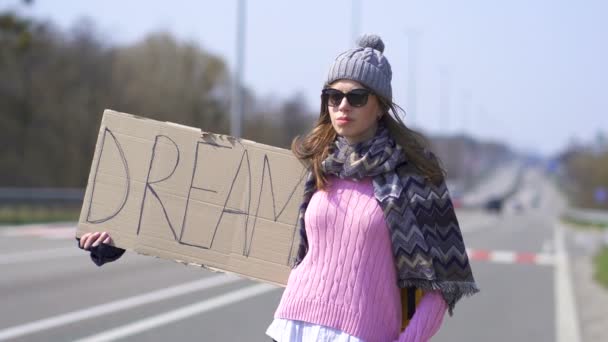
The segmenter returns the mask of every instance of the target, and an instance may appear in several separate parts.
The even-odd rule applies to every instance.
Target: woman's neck
[[[375,127],[370,128],[370,130],[366,131],[360,135],[356,136],[346,137],[348,136],[343,136],[349,145],[352,146],[365,141],[372,139],[375,135],[377,131],[378,127],[378,125],[373,126]]]

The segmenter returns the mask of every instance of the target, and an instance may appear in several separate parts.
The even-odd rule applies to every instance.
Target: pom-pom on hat
[[[392,73],[391,67],[383,53],[385,46],[382,40],[378,35],[364,35],[357,41],[358,47],[344,52],[338,55],[330,68],[326,84],[327,85],[341,79],[346,79],[356,81],[392,102],[392,89],[391,85]]]

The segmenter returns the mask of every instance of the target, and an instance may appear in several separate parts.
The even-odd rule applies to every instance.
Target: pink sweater
[[[275,318],[298,320],[335,328],[368,342],[407,341],[426,341],[438,330],[447,306],[439,294],[424,296],[409,326],[400,336],[401,312],[399,289],[396,285],[396,272],[388,230],[382,211],[374,196],[370,178],[360,182],[330,178],[331,185],[328,191],[317,191],[313,196],[306,211],[305,223],[309,246],[308,253],[300,265],[292,270],[283,296],[275,314]],[[418,338],[412,340],[409,336]]]

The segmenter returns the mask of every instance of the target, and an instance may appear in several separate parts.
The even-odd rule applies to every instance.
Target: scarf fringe
[[[406,280],[399,280],[398,285],[400,288],[415,287],[423,290],[424,291],[433,291],[437,290],[441,291],[444,299],[448,305],[448,312],[451,317],[453,314],[453,310],[457,302],[464,296],[471,296],[481,291],[474,282],[448,281],[440,281],[442,282],[419,279],[408,279]]]

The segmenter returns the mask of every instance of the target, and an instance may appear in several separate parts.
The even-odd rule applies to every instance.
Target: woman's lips
[[[343,125],[348,123],[352,121],[352,120],[346,117],[341,117],[336,119],[336,123],[339,125]]]

